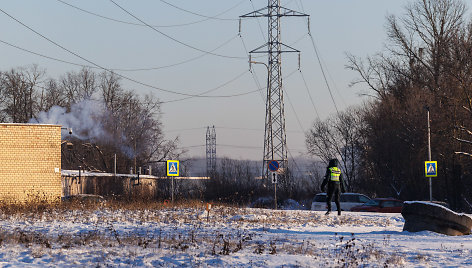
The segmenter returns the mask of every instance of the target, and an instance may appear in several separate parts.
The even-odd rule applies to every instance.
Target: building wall
[[[61,178],[61,126],[55,125],[25,124],[0,124],[0,200],[10,202],[39,201],[46,200],[51,201],[60,199],[62,191]]]
[[[65,175],[66,171],[62,176],[63,192],[63,197],[87,194],[98,195],[106,197],[153,200],[171,199],[172,178],[163,178],[147,175],[141,175],[139,179],[136,175],[117,174],[116,177],[109,173],[99,174],[91,174],[83,173],[79,178],[78,173]],[[206,177],[174,177],[174,193],[176,199],[185,198],[197,199],[202,198],[205,182],[209,179]]]

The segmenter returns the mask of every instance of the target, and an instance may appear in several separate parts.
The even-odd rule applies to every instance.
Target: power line
[[[250,70],[250,71],[252,75],[253,79],[256,84],[256,86],[260,89],[262,88],[260,84],[259,80],[256,73],[252,71],[251,67]],[[247,47],[241,34],[240,32],[239,35],[239,36],[245,50],[246,54],[249,54]],[[260,93],[260,94],[263,101],[265,104],[265,99],[264,95],[261,90]]]
[[[287,150],[292,160],[291,162],[294,163],[295,167],[296,170],[301,174],[302,174],[301,170],[294,158],[292,154],[290,149],[289,149],[287,145]]]
[[[168,101],[160,102],[165,103],[174,102],[186,99],[190,97],[213,98],[225,98],[241,96],[253,93],[259,90],[250,91],[243,93],[230,95],[210,96],[201,96],[206,93],[198,94],[189,94],[161,88],[144,83],[134,79],[112,71],[96,63],[91,61],[68,49],[40,33],[29,26],[25,24],[8,13],[0,8],[0,12],[6,15],[21,25],[34,33],[44,39],[65,51],[97,67],[98,68],[108,72],[113,73],[120,77],[124,79],[140,85],[155,89],[161,91],[178,95],[186,96],[186,98]]]
[[[251,146],[237,145],[221,144],[217,144],[217,146],[224,147],[234,148],[241,149],[250,149],[259,150],[263,149],[263,147],[257,146]]]
[[[316,107],[313,99],[309,89],[305,78],[301,70],[300,69],[300,74],[304,83],[306,89],[308,94],[313,107],[316,114],[318,118],[319,120],[320,118],[320,117]]]
[[[260,150],[264,148],[260,146],[236,145],[232,144],[216,144],[217,146],[222,147],[232,148],[239,149],[243,149]],[[207,145],[205,144],[201,144],[203,145],[196,145],[179,147],[179,149],[193,148],[204,147]]]
[[[296,118],[300,128],[303,132],[305,132],[300,120],[292,103],[288,95],[286,90],[284,89],[285,96],[286,96],[289,103]]]
[[[163,0],[159,0],[162,2],[172,7],[190,14],[209,19],[233,21],[238,20],[236,19],[232,19],[218,18],[219,15],[213,16],[208,16],[204,15],[191,11],[187,10],[172,4],[167,2]],[[244,0],[240,2],[239,3],[228,10],[224,12],[224,13],[235,8],[244,2],[246,1]]]
[[[267,40],[261,25],[259,18],[256,18],[256,20],[258,23],[259,28],[264,41],[265,42],[267,42]],[[256,9],[252,1],[253,0],[250,0],[252,7],[254,12],[256,12]]]
[[[206,53],[214,56],[226,58],[237,59],[246,59],[246,57],[232,56],[223,55],[211,52],[212,51],[206,51],[181,41],[159,30],[152,26],[152,25],[148,24],[133,14],[112,0],[108,0],[111,2],[123,11],[132,17],[144,24],[150,28],[154,31],[162,35],[171,40],[191,49]]]
[[[177,102],[195,98],[228,98],[239,97],[252,94],[259,91],[261,89],[255,89],[257,90],[253,90],[237,94],[229,95],[216,95],[210,96],[200,95],[189,95],[188,97],[177,99],[169,100],[165,101],[161,101],[158,103],[164,104]]]
[[[327,79],[325,73],[323,66],[321,62],[319,54],[317,49],[315,43],[314,39],[311,33],[309,33],[310,38],[315,52],[316,57],[323,75],[324,80],[329,92],[330,96],[332,100],[337,113],[339,114],[339,111],[333,96],[332,91],[330,87]]]
[[[253,131],[262,132],[265,130],[263,129],[250,128],[236,127],[231,127],[221,126],[215,125],[215,128],[217,128],[220,130],[234,130],[249,131]],[[201,126],[203,127],[186,128],[180,129],[167,130],[164,132],[183,132],[187,131],[202,130],[207,128],[205,127]],[[287,130],[287,132],[298,133],[304,133],[303,131],[295,130]]]
[[[311,42],[315,52],[317,60],[319,64],[325,82],[328,89],[335,108],[337,113],[339,114],[339,111],[335,101],[330,87],[327,79],[325,73],[322,63],[320,59],[320,56],[313,37],[310,30],[309,20],[308,22],[308,30],[309,28],[308,34],[310,37]],[[301,0],[299,0],[299,2],[301,6],[303,12],[305,12],[305,10],[303,4]],[[318,118],[320,118],[317,111]],[[306,80],[303,77],[304,81]],[[305,84],[306,86],[306,81]],[[311,94],[310,97],[311,99]]]
[[[35,52],[21,47],[15,45],[2,40],[0,40],[0,42],[11,47],[21,50],[25,52],[39,56],[45,58],[56,61],[64,63],[81,67],[94,68],[98,68],[94,66],[85,65],[67,61],[52,57]]]
[[[113,68],[113,70],[118,71],[132,72],[139,71],[157,70],[162,69],[173,67],[188,63],[201,58],[209,54],[205,52],[204,53],[195,57],[175,63],[172,64],[155,67],[145,68],[127,69],[123,69]],[[229,39],[218,46],[214,49],[213,49],[208,52],[213,52],[225,46],[239,36],[235,35]]]
[[[298,123],[300,128],[302,131],[302,133],[305,133],[305,131],[303,127],[299,117],[293,105],[287,92],[284,87],[284,89],[283,89],[289,103]],[[301,173],[300,169],[296,161],[295,161],[290,149],[289,148],[287,144],[287,151],[289,155],[292,160],[291,162],[294,163],[296,171],[297,169],[299,173]]]
[[[265,130],[263,129],[246,128],[231,127],[217,126],[214,127],[217,127],[219,129],[238,130],[251,131],[257,131],[261,132]],[[303,131],[289,130],[287,130],[287,132],[298,133],[304,133]]]
[[[69,64],[82,67],[100,69],[100,68],[93,66],[85,65],[66,61],[41,54],[25,49],[4,41],[0,39],[0,42],[10,46],[29,53],[42,57],[60,62]],[[248,72],[244,70],[244,72],[238,75],[234,78],[216,87],[201,93],[198,95],[203,95],[214,91],[221,88],[238,79]],[[194,98],[192,97],[187,97],[187,98],[176,100],[169,101],[165,102],[160,103],[175,102],[180,100],[184,100],[190,98]],[[256,89],[258,90],[250,91],[242,94],[244,95],[253,93],[256,91],[260,91],[260,89]],[[212,96],[206,96],[207,97],[214,97]],[[239,95],[237,96],[241,96],[243,95]],[[204,96],[200,96],[200,97],[204,97]]]
[[[217,126],[218,129],[236,130],[251,131],[255,131],[260,132],[265,130],[262,129],[246,128],[231,127],[227,127]]]
[[[161,102],[162,103],[169,103],[181,101],[197,97],[206,98],[215,98],[213,97],[224,98],[237,97],[251,94],[259,91],[262,89],[258,89],[249,91],[243,93],[230,95],[213,96],[209,96],[203,95],[209,93],[218,89],[238,79],[248,72],[249,71],[245,71],[233,79],[224,83],[224,84],[209,90],[203,92],[198,95],[185,97],[183,98],[165,101]]]
[[[208,55],[206,52],[202,54],[195,57],[184,60],[183,61],[167,65],[145,68],[136,68],[132,69],[132,68],[127,69],[113,68],[108,68],[113,71],[129,72],[148,71],[169,68],[177,66],[188,63]],[[41,57],[60,62],[72,65],[90,68],[97,69],[101,69],[95,66],[81,64],[67,61],[49,56],[32,51],[18,46],[2,40],[0,42],[15,48]],[[212,52],[217,50],[226,45],[239,36],[235,35],[211,51]]]
[[[201,145],[194,145],[188,146],[178,147],[178,149],[185,149],[194,148],[203,147],[207,146],[203,144]]]
[[[55,0],[77,10],[100,18],[119,23],[138,26],[146,26],[145,24],[137,23],[116,19],[95,13],[76,6],[61,0]],[[218,19],[217,17],[228,12],[243,3],[246,0],[244,0],[232,7],[214,16],[208,16],[204,19],[196,21],[186,23],[169,25],[152,25],[155,27],[162,28],[179,27],[191,25],[196,24],[207,21],[213,19]],[[227,20],[225,19],[220,19],[221,20]]]
[[[325,66],[326,71],[331,82],[335,89],[338,94],[338,95],[345,107],[347,107],[347,105],[343,97],[343,96],[340,91],[328,68],[326,63],[324,61],[322,56],[320,56],[322,61]]]
[[[268,87],[261,88],[238,94],[228,95],[224,96],[203,96],[201,95],[206,94],[227,84],[235,80],[247,72],[244,72],[239,76],[234,79],[229,81],[222,85],[216,88],[208,90],[204,92],[200,93],[200,97],[204,98],[205,97],[209,97],[207,98],[214,97],[222,98],[227,97],[237,97],[254,93],[258,91],[260,92],[263,88],[264,89]],[[162,103],[168,103],[186,100],[187,99],[193,98],[193,96],[189,96],[191,97],[188,97],[161,102]],[[282,78],[285,79],[293,75],[296,71],[296,70],[287,75]]]
[[[186,131],[201,130],[206,128],[204,127],[194,127],[196,128],[191,128],[179,129],[169,130],[163,131],[167,133],[170,132],[179,132]]]

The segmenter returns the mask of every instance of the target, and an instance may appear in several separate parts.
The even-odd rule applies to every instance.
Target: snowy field
[[[0,267],[32,267],[36,266],[89,267],[147,266],[152,267],[354,267],[437,267],[452,266],[461,267],[472,266],[472,236],[451,237],[426,231],[417,233],[402,232],[404,221],[400,214],[388,214],[347,212],[340,216],[324,216],[323,212],[316,212],[295,210],[277,211],[261,209],[213,207],[208,218],[203,206],[198,208],[178,208],[123,210],[106,208],[89,210],[54,209],[41,213],[10,213],[0,215]]]

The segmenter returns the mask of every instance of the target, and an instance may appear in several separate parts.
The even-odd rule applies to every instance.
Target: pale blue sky
[[[253,65],[254,76],[248,72],[247,56],[244,45],[251,50],[263,44],[266,37],[267,20],[261,19],[247,19],[242,22],[241,39],[238,35],[238,17],[267,5],[267,0],[236,0],[232,1],[200,0],[166,0],[166,2],[196,14],[182,11],[159,0],[114,1],[148,24],[159,26],[193,23],[185,26],[152,28],[104,19],[79,10],[64,4],[68,3],[84,10],[117,20],[135,23],[141,23],[108,0],[17,0],[1,2],[1,9],[46,37],[86,59],[108,69],[133,69],[166,66],[199,57],[192,61],[172,67],[146,71],[116,71],[124,76],[156,87],[188,94],[198,94],[232,81],[208,95],[228,96],[256,90],[258,84],[265,88],[266,70],[263,65]],[[340,110],[362,101],[358,94],[362,88],[349,88],[347,84],[357,77],[356,73],[345,69],[346,52],[362,57],[382,51],[386,39],[385,28],[386,14],[401,15],[408,0],[284,0],[282,6],[309,14],[311,19],[311,31],[328,73],[329,81],[336,103]],[[196,98],[162,104],[164,130],[169,139],[180,136],[182,147],[189,147],[188,156],[204,156],[206,127],[216,125],[218,157],[226,156],[238,159],[261,160],[264,130],[265,104],[260,93],[255,93],[229,98]],[[290,152],[295,157],[305,154],[304,131],[309,129],[316,115],[303,81],[304,77],[320,117],[325,118],[336,111],[322,76],[307,30],[306,18],[282,18],[282,42],[301,50],[301,75],[298,71],[297,54],[285,54],[283,60],[284,87],[286,91],[285,102],[287,141]],[[90,64],[48,42],[3,13],[0,13],[0,40],[48,56],[80,64]],[[43,58],[17,49],[0,42],[0,70],[5,71],[11,68],[36,64],[45,69],[50,77],[56,78],[69,71],[78,71],[80,67]],[[181,95],[172,94],[124,80],[125,88],[144,94],[152,91],[162,101],[181,99]],[[206,55],[197,50],[213,50],[223,44],[213,53],[235,58]],[[163,34],[187,44],[187,47],[170,39]],[[197,14],[213,17],[219,13],[218,19],[201,17]],[[266,61],[265,57],[256,60]]]

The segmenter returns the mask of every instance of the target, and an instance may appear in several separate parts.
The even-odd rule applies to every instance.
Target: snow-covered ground
[[[349,267],[364,266],[373,267],[417,267],[472,266],[472,235],[452,237],[430,232],[411,233],[402,231],[404,220],[400,214],[388,214],[347,212],[340,216],[332,215],[326,216],[321,212],[295,210],[277,211],[264,209],[236,208],[217,206],[212,208],[208,218],[203,206],[199,208],[169,208],[154,210],[112,210],[108,209],[88,210],[54,210],[38,214],[27,213],[10,215],[0,214],[0,267],[58,266],[62,267],[117,266],[192,267]]]

